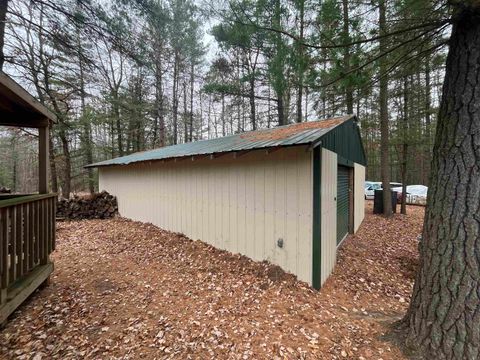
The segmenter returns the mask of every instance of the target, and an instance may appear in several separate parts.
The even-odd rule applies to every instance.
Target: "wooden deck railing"
[[[49,255],[55,248],[55,226],[56,194],[41,194],[16,197],[0,201],[0,307],[12,298],[8,294],[11,288],[17,286],[20,281],[27,277],[38,267],[49,263]]]

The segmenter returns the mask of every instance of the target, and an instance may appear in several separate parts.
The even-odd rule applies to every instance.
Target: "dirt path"
[[[205,244],[147,225],[122,219],[58,223],[58,245],[54,257],[56,269],[50,286],[35,294],[11,319],[0,333],[0,359],[39,359],[162,359],[166,358],[193,359],[270,359],[274,358],[341,359],[405,359],[397,347],[385,339],[391,323],[401,318],[407,306],[417,261],[416,248],[423,215],[423,208],[409,207],[409,217],[398,215],[388,221],[372,214],[368,204],[366,219],[357,235],[346,240],[339,254],[339,260],[333,275],[319,293],[275,267],[215,249]]]

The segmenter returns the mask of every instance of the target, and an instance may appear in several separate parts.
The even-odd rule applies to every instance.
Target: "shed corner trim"
[[[313,199],[312,230],[312,287],[318,290],[321,288],[321,147],[318,146],[314,148],[313,159]]]

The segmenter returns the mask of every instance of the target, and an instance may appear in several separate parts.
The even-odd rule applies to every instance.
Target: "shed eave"
[[[310,150],[316,147],[322,143],[322,138],[336,129],[343,126],[344,124],[356,121],[355,115],[348,115],[312,122],[294,124],[273,128],[257,130],[239,134],[235,134],[220,138],[199,141],[191,143],[180,144],[128,155],[87,165],[86,164],[85,168],[126,165],[134,163],[141,163],[147,161],[165,160],[171,158],[182,158],[187,156],[191,156],[215,154],[222,154],[234,152],[247,151],[294,146],[308,146]]]
[[[237,150],[217,152],[207,153],[190,154],[181,156],[177,156],[154,159],[148,159],[132,161],[113,163],[109,160],[92,164],[86,165],[82,168],[98,168],[118,166],[126,166],[134,164],[140,164],[156,162],[174,161],[176,159],[181,159],[192,158],[198,157],[203,158],[207,156],[211,156],[216,157],[223,156],[229,154],[233,154],[245,152],[262,151],[276,150],[281,148],[302,147],[308,146],[310,143],[302,143],[298,144],[294,144],[279,146],[266,146],[253,148],[249,148],[244,150]]]

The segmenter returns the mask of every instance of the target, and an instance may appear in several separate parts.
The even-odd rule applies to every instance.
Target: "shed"
[[[277,265],[318,289],[331,273],[335,264],[337,248],[348,234],[356,232],[364,217],[364,189],[366,158],[356,117],[352,115],[318,121],[302,123],[232,135],[220,138],[170,146],[88,165],[99,169],[99,188],[117,196],[120,215],[131,219],[150,223],[171,231],[180,232],[193,239],[199,239],[218,248],[245,255],[257,261],[266,260]]]

